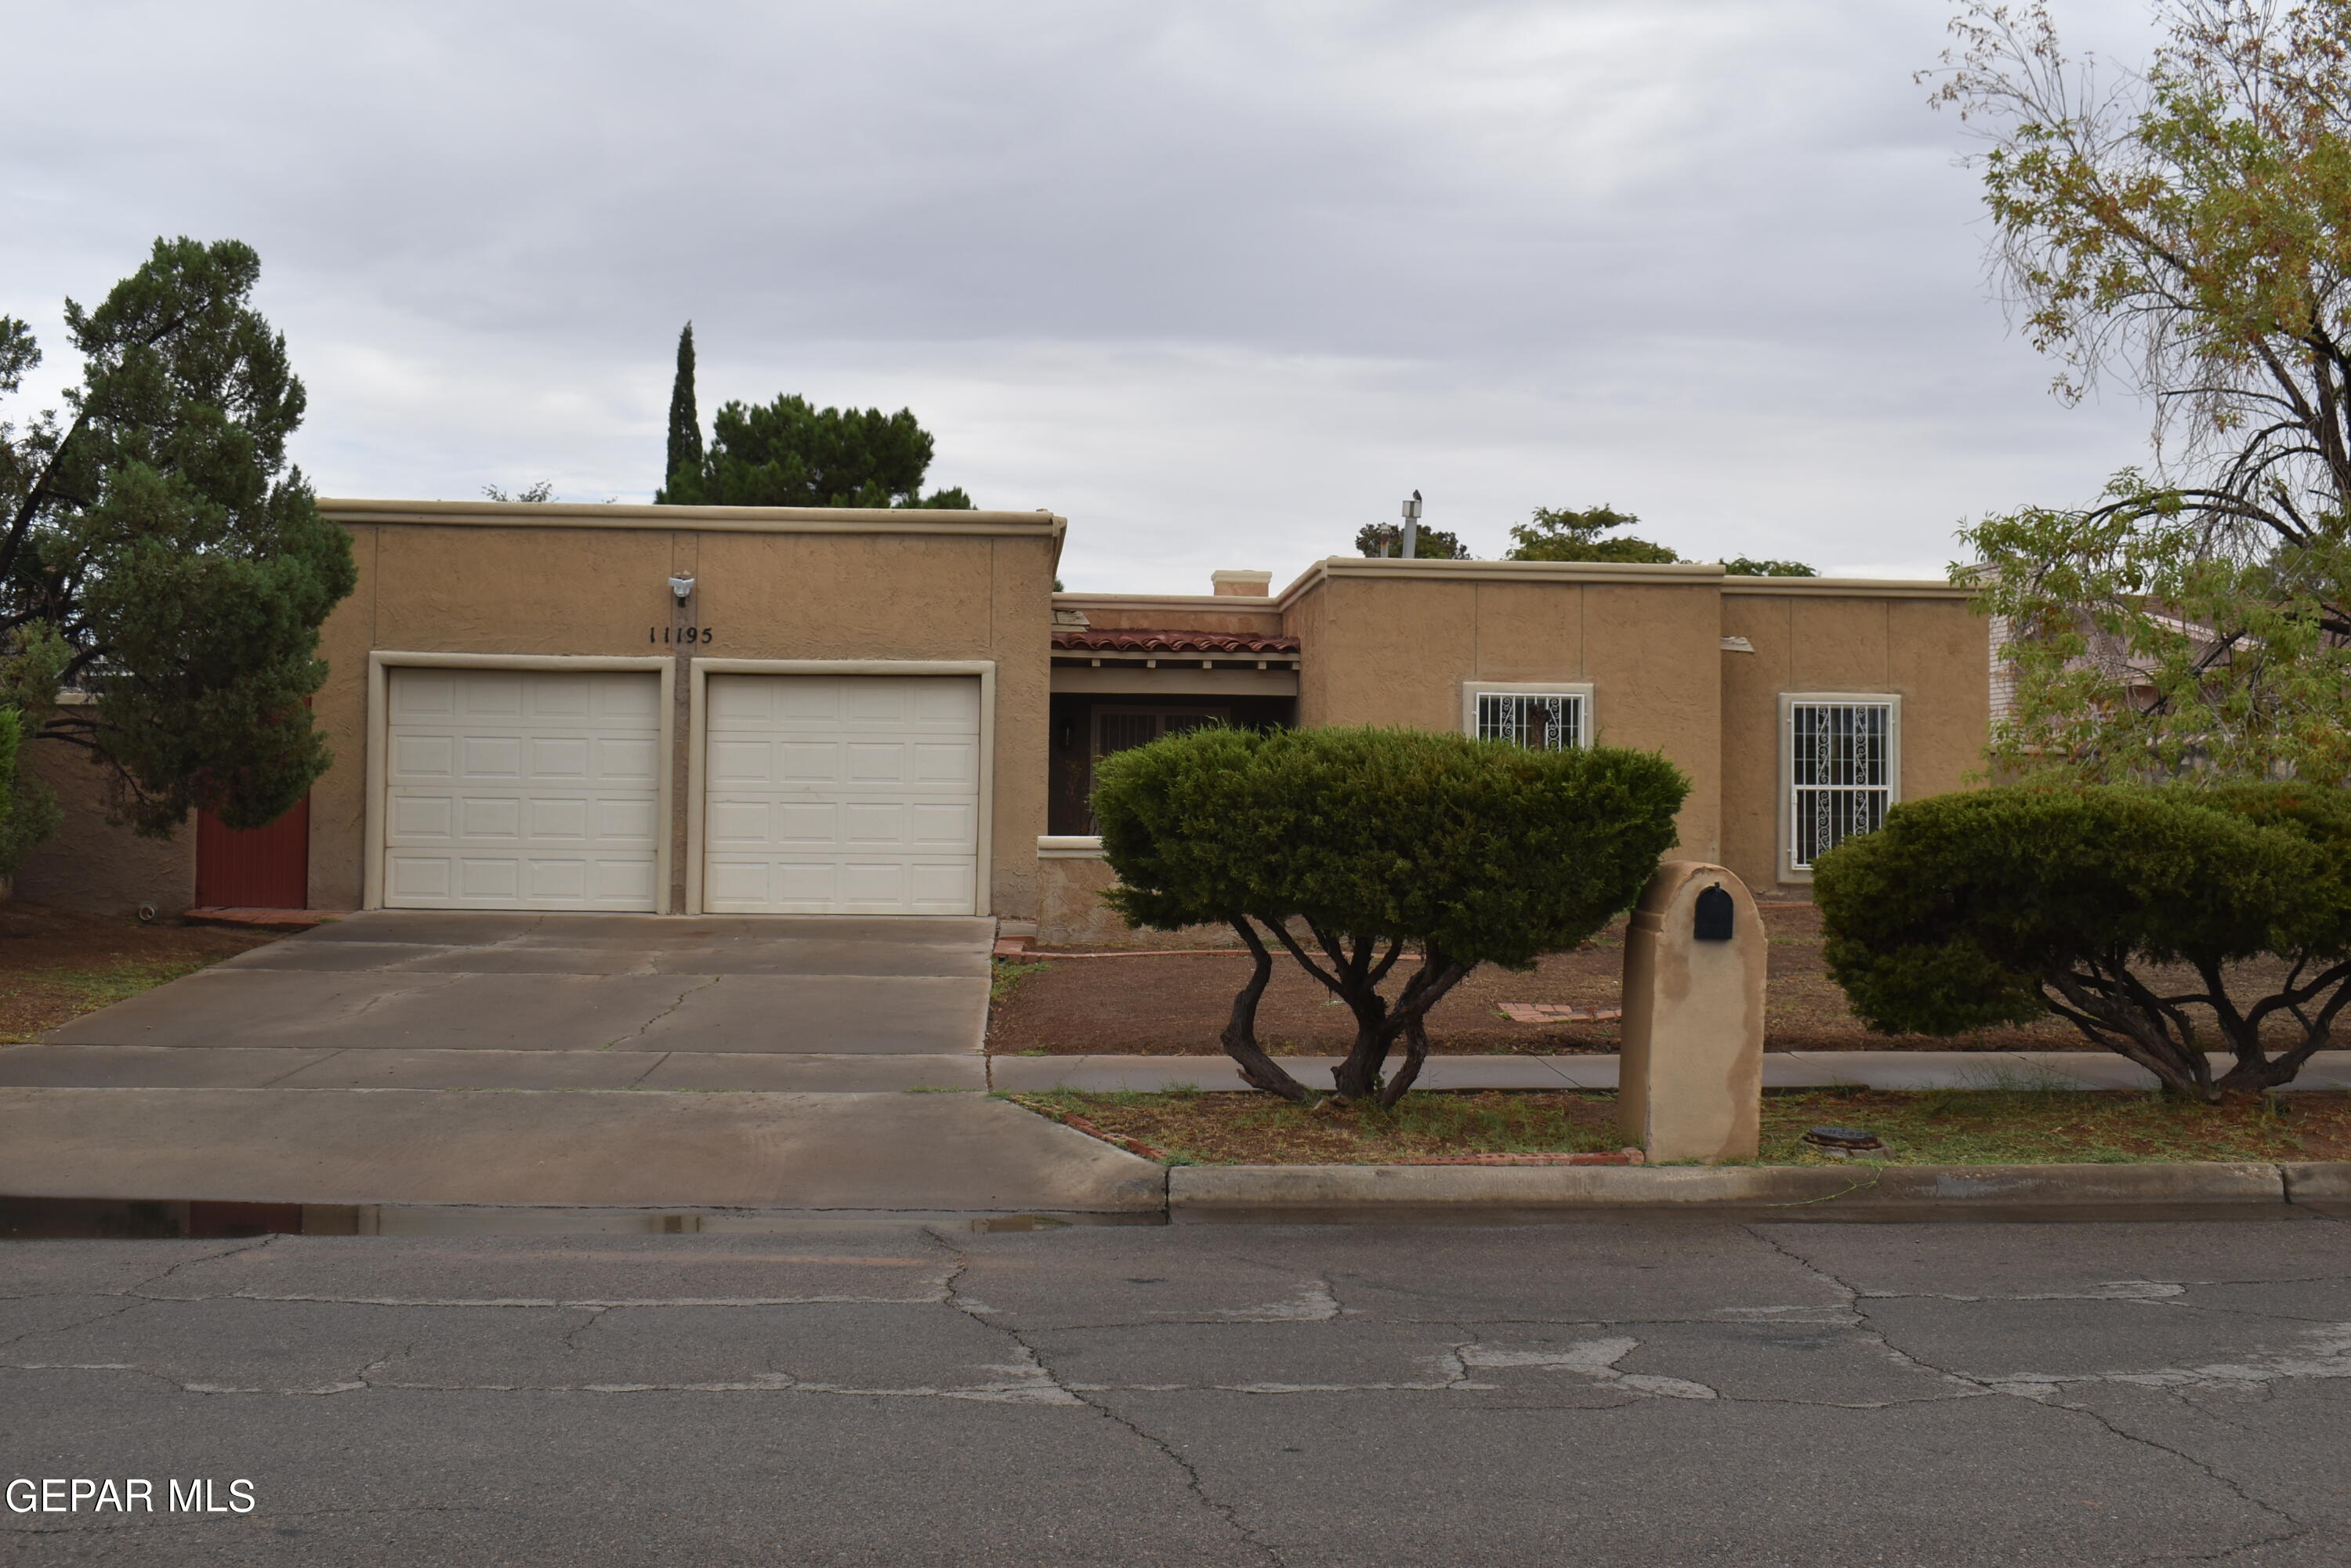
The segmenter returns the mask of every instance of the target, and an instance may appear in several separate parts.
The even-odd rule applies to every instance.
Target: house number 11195
[[[715,630],[707,627],[688,626],[681,629],[660,627],[649,627],[648,642],[652,643],[670,643],[707,644],[715,639]]]

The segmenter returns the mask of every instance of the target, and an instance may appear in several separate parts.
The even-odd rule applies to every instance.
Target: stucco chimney
[[[1217,596],[1270,597],[1271,575],[1270,571],[1231,570],[1221,570],[1212,572],[1213,593]]]

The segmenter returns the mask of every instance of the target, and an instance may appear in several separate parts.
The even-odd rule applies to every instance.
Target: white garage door
[[[975,913],[979,790],[979,683],[975,677],[713,674],[706,689],[706,784],[703,908],[715,913],[969,915]]]
[[[395,668],[391,673],[383,902],[393,907],[651,911],[657,908],[655,873],[659,813],[659,676],[651,673],[561,673],[483,669]]]

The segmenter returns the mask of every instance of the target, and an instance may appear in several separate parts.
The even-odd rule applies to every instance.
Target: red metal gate
[[[307,908],[309,801],[307,795],[291,809],[266,827],[246,831],[230,830],[208,810],[199,812],[197,830],[196,903],[201,906],[291,909]]]

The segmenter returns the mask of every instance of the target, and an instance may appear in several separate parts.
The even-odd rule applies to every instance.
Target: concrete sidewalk
[[[0,1193],[13,1197],[212,1200],[253,1203],[528,1205],[946,1211],[1158,1211],[1165,1203],[1161,1167],[1004,1102],[976,1092],[927,1094],[652,1093],[622,1092],[0,1088]]]
[[[1768,1053],[1763,1061],[1766,1088],[1856,1086],[1885,1090],[2034,1088],[2070,1090],[2154,1089],[2156,1077],[2124,1059],[2105,1052],[1824,1051]],[[1035,1057],[997,1055],[989,1060],[991,1087],[999,1090],[1155,1091],[1173,1087],[1233,1092],[1248,1088],[1230,1061],[1222,1056],[1163,1057],[1103,1055]],[[1548,1056],[1432,1056],[1416,1086],[1431,1089],[1615,1089],[1619,1058],[1596,1054]],[[2288,1089],[2351,1091],[2351,1050],[2316,1052]],[[1309,1087],[1327,1087],[1340,1056],[1299,1056],[1277,1059]],[[2215,1076],[2227,1069],[2228,1058],[2213,1057]]]

